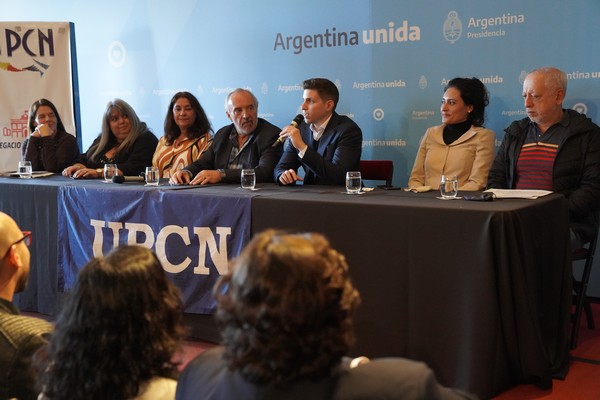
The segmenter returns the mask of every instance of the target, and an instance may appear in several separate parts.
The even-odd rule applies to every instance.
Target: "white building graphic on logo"
[[[443,35],[446,40],[452,44],[456,42],[460,38],[462,34],[462,22],[458,17],[458,13],[455,11],[449,11],[448,16],[443,25]]]

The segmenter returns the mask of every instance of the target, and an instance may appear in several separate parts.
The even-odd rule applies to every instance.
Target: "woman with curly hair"
[[[282,399],[413,399],[444,400],[470,398],[440,386],[436,381],[432,371],[423,364],[400,358],[369,361],[364,357],[352,360],[345,357],[354,341],[352,314],[361,299],[349,279],[349,269],[344,256],[332,248],[324,237],[318,234],[288,234],[270,229],[256,236],[243,251],[230,272],[219,279],[214,291],[217,302],[216,318],[222,333],[222,345],[206,351],[188,364],[180,376],[177,392],[177,400]]]
[[[182,304],[178,289],[169,281],[157,257],[148,249],[138,246],[124,246],[115,249],[109,255],[91,260],[81,271],[73,291],[58,318],[55,332],[48,347],[39,356],[40,379],[43,390],[41,399],[59,400],[120,399],[174,399],[178,363],[173,361],[174,354],[179,351],[184,332],[182,321]]]

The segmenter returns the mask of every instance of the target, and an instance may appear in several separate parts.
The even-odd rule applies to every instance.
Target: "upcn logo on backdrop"
[[[481,18],[469,17],[466,27],[466,39],[483,39],[506,36],[506,27],[510,25],[525,24],[525,16],[521,14],[514,15],[509,13],[504,13],[501,15]],[[443,24],[443,36],[451,45],[460,39],[463,35],[464,24],[456,11],[450,11],[446,19]]]
[[[38,58],[48,56],[53,57],[55,52],[54,45],[54,34],[53,29],[41,30],[43,29],[28,29],[24,31],[19,26],[12,29],[4,29],[3,40],[0,40],[0,69],[9,72],[39,72],[41,77],[50,65],[41,62]],[[30,65],[14,65],[11,59],[15,54],[19,54],[22,52],[30,56],[32,61]]]
[[[420,26],[410,25],[405,19],[398,27],[394,22],[389,22],[387,28],[372,29],[362,30],[362,37],[358,31],[337,31],[336,26],[330,29],[326,28],[324,32],[304,35],[287,36],[282,33],[276,33],[273,49],[275,51],[286,51],[293,50],[293,54],[301,54],[303,50],[308,49],[352,46],[365,45],[373,45],[421,41]]]

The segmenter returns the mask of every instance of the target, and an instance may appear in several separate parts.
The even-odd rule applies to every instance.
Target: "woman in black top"
[[[81,155],[75,164],[65,169],[62,174],[69,177],[86,179],[103,177],[103,164],[117,164],[118,170],[118,175],[135,176],[143,172],[146,166],[152,165],[152,159],[158,140],[154,134],[149,131],[146,124],[140,121],[137,115],[131,106],[121,99],[116,99],[108,103],[103,120],[101,133],[94,141],[86,153]]]
[[[64,125],[54,104],[46,99],[42,98],[34,102],[30,107],[28,123],[29,138],[24,141],[22,151],[23,159],[31,162],[33,171],[42,171],[59,172],[74,162],[79,155],[79,151],[76,139],[74,136],[66,132]]]

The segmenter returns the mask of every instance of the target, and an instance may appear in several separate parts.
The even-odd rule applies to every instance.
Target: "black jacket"
[[[569,117],[566,136],[559,148],[554,162],[553,173],[553,191],[563,194],[568,201],[572,229],[584,239],[589,240],[598,229],[598,213],[600,206],[600,128],[584,115],[572,110],[565,110]],[[488,188],[514,188],[516,163],[526,137],[530,120],[527,118],[514,122],[505,130],[506,134],[489,173],[488,182]]]
[[[359,171],[362,148],[362,131],[355,122],[348,117],[340,115],[334,112],[318,142],[318,148],[313,150],[313,136],[309,125],[303,121],[298,128],[304,141],[308,146],[303,158],[298,157],[298,152],[288,139],[285,143],[283,154],[274,172],[275,181],[280,184],[279,178],[286,170],[293,169],[297,172],[301,165],[305,171],[304,184],[344,185],[347,171]]]
[[[272,182],[273,171],[281,155],[281,146],[272,146],[279,136],[282,129],[259,117],[257,126],[240,157],[243,168],[255,168],[256,182]],[[202,170],[211,170],[224,169],[226,176],[223,183],[237,183],[241,181],[241,169],[228,169],[227,166],[233,145],[230,138],[231,133],[235,130],[234,124],[230,124],[218,130],[213,139],[213,143],[201,156],[198,160],[185,167],[194,177]]]

